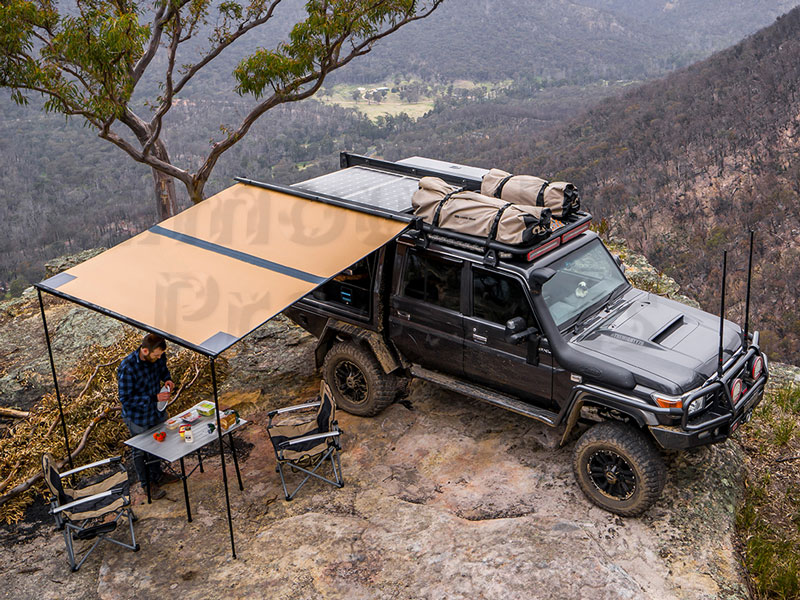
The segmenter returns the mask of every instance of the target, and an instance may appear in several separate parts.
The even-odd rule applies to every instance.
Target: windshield
[[[618,266],[600,240],[595,240],[547,266],[557,273],[544,284],[542,290],[543,298],[558,328],[577,321],[599,309],[616,295],[629,286]]]

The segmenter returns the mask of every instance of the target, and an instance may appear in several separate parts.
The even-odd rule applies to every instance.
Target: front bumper
[[[688,410],[691,400],[686,401],[683,412],[681,425],[658,425],[649,427],[654,438],[663,449],[680,450],[725,441],[741,424],[749,421],[753,410],[762,400],[768,377],[768,368],[766,356],[762,355],[764,362],[764,369],[759,378],[752,383],[736,404],[732,400],[728,385],[733,378],[739,375],[743,366],[747,365],[754,352],[758,352],[757,348],[751,347],[750,351],[725,373],[721,380],[709,382],[692,394],[691,399],[712,394],[716,395],[717,399],[715,407],[690,422],[688,416]]]

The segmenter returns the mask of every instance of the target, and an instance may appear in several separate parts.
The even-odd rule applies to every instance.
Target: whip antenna
[[[727,268],[727,249],[723,253],[722,287],[721,293],[720,326],[719,342],[718,365],[718,375],[721,380],[723,373],[723,347],[724,325],[725,301],[726,276]]]
[[[749,331],[749,316],[750,300],[751,284],[752,264],[754,240],[754,229],[749,229],[750,237],[747,283],[746,288],[746,294],[745,317],[742,346],[746,349],[749,345],[749,341],[748,337]]]

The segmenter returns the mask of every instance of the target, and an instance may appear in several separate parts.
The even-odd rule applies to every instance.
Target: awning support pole
[[[49,356],[56,396],[59,410],[67,456],[70,467],[70,469],[74,469],[73,461],[69,444],[63,409],[52,350],[51,342],[47,325],[41,290],[37,288],[38,297],[46,340]]]
[[[218,398],[218,393],[215,364],[215,360],[212,356],[210,362],[215,408],[219,446],[225,493],[226,504],[232,553],[232,557],[236,560],[236,555],[230,503],[228,484],[224,454],[224,443],[223,441]]]

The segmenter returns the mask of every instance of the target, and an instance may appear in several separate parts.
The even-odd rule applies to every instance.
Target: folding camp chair
[[[335,419],[335,401],[328,385],[323,380],[320,390],[320,396],[313,402],[274,410],[268,413],[269,419],[267,430],[276,453],[277,465],[276,470],[280,475],[286,501],[292,500],[309,478],[314,477],[340,488],[344,486],[338,452],[341,448],[339,441],[341,432]],[[273,424],[274,417],[297,411],[310,409],[317,407],[316,417],[308,422],[297,424]],[[292,493],[288,493],[284,470],[287,466],[294,472],[301,471],[307,475]],[[318,473],[318,469],[328,460],[331,464],[334,479],[332,480]]]
[[[102,540],[108,541],[134,551],[139,551],[139,546],[135,540],[133,525],[136,518],[131,507],[128,478],[119,456],[95,462],[60,474],[50,453],[42,457],[42,466],[45,481],[52,495],[50,502],[50,513],[54,517],[57,529],[62,530],[72,571],[77,571]],[[62,479],[90,468],[106,465],[111,464],[116,466],[115,471],[98,482],[79,489],[72,489],[62,485]],[[131,540],[130,544],[108,537],[116,529],[119,519],[124,515],[128,518]],[[89,540],[98,538],[77,564],[73,540]],[[108,520],[108,515],[114,515],[113,520]]]

